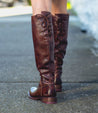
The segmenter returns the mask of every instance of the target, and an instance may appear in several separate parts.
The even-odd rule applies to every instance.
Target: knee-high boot
[[[62,92],[62,82],[61,77],[62,71],[63,59],[66,53],[66,48],[68,43],[67,38],[68,30],[69,14],[56,14],[53,16],[53,20],[54,36],[55,44],[54,53],[54,57],[55,71],[54,76],[55,74],[54,79],[55,87],[56,91],[60,92],[61,90]]]
[[[41,14],[39,14],[32,16],[31,21],[32,19],[32,32],[34,47],[35,56],[36,64],[38,70],[40,74],[41,79],[40,81],[40,85],[37,87],[39,88],[33,87],[29,90],[29,96],[31,99],[40,100],[45,103],[49,104],[53,104],[57,102],[56,93],[54,83],[54,36],[52,20],[52,16],[50,12],[46,11],[42,11]]]

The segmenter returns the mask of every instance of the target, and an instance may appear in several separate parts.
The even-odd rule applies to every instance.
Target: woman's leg
[[[41,11],[47,11],[51,12],[52,2],[52,0],[31,0],[32,5],[33,15],[40,14],[41,14]]]
[[[46,8],[47,6],[47,11],[51,12],[52,10],[52,0],[45,0]]]
[[[52,12],[53,16],[55,14],[60,14],[61,13],[66,14],[67,12],[67,0],[52,0]]]

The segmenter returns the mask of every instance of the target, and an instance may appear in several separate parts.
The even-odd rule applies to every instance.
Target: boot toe
[[[37,87],[31,87],[30,90],[31,93],[34,93],[37,89]]]
[[[40,95],[38,91],[38,88],[36,87],[31,87],[29,91],[28,92],[28,97],[31,99],[36,100],[40,100]]]

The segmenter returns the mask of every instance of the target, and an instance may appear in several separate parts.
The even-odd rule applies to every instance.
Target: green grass
[[[72,6],[70,2],[67,2],[67,9],[70,10],[72,9]]]
[[[27,0],[28,4],[31,5],[31,0]]]

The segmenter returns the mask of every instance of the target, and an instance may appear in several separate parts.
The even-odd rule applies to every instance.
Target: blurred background
[[[16,5],[16,4],[20,2],[25,5],[27,5],[27,3],[30,4],[30,0],[0,0],[0,7],[12,7]]]
[[[92,53],[97,57],[98,57],[98,31],[97,33],[98,27],[98,17],[97,10],[98,12],[98,7],[95,7],[98,2],[97,0],[92,1],[90,2],[87,0],[77,0],[79,1],[73,0],[68,0],[67,5],[68,12],[70,15],[70,23],[73,25],[77,26],[78,28],[77,34],[79,35],[79,30],[82,33],[87,35],[88,36],[89,36],[92,41],[92,46],[93,47],[89,48]],[[8,36],[9,36],[10,41],[11,39],[10,35],[12,35],[13,36],[15,32],[17,32],[19,33],[22,29],[18,32],[19,27],[21,27],[22,23],[26,23],[28,22],[29,24],[26,24],[29,26],[27,26],[28,28],[26,32],[28,31],[28,35],[27,37],[32,35],[28,29],[30,29],[30,21],[31,23],[30,19],[32,14],[31,0],[0,0],[0,38],[4,39],[4,33]],[[12,34],[11,28],[12,30],[11,23],[13,23],[15,27],[12,28],[15,29]],[[9,31],[5,33],[4,29],[8,29],[9,28]],[[23,29],[23,33],[24,32],[25,32],[26,29]],[[14,38],[16,41],[18,38],[19,37]],[[20,32],[19,36],[23,35]],[[3,25],[8,25],[8,28],[5,26]],[[12,45],[11,49],[13,48],[13,50],[14,50],[13,46]],[[6,43],[8,44],[7,40]],[[1,47],[4,48],[4,47],[5,46]],[[5,48],[6,50],[6,45]],[[19,24],[20,22],[21,24]],[[17,24],[17,28],[16,26]],[[23,34],[24,36],[24,33]],[[89,40],[88,41],[89,43]],[[29,42],[28,43],[29,45]],[[1,50],[2,52],[2,49]]]
[[[76,12],[78,17],[82,24],[83,24],[82,29],[87,29],[85,30],[89,32],[89,34],[92,34],[95,40],[94,46],[95,50],[95,52],[97,55],[98,57],[98,31],[97,33],[98,27],[98,12],[97,14],[98,9],[97,4],[98,4],[98,0],[88,1],[90,0],[76,0],[78,1],[74,0],[70,0],[71,4],[72,4],[73,8]]]
[[[92,53],[97,57],[98,57],[98,31],[97,33],[98,27],[98,17],[97,10],[98,12],[98,7],[95,7],[98,2],[97,0],[92,1],[90,2],[87,0],[77,0],[79,1],[73,0],[68,0],[67,5],[68,12],[70,15],[70,23],[73,25],[77,26],[78,28],[79,31],[78,31],[76,31],[79,36],[79,32],[80,31],[81,33],[85,34],[91,38],[92,42],[92,46],[93,47],[89,48]],[[23,31],[24,32],[27,30],[26,33],[28,30],[28,36],[31,36],[30,31],[29,32],[30,26],[30,18],[32,14],[31,0],[0,0],[0,38],[4,39],[4,33],[9,37],[10,41],[12,37],[10,37],[10,35],[14,36],[15,31],[16,32],[21,34],[18,35],[20,36],[22,35],[20,31],[21,31],[22,29],[20,29],[19,33],[18,31],[18,30],[20,27],[22,28],[22,23],[26,23],[28,22],[29,24],[27,24],[28,26],[28,29],[25,29],[24,28]],[[5,33],[4,29],[8,29],[9,28],[9,31]],[[12,22],[14,27],[12,28],[11,25]],[[12,34],[12,32],[11,29],[15,29]],[[18,38],[19,37],[17,37],[13,39],[17,40]],[[8,25],[8,28],[5,26],[3,25]],[[13,48],[13,50],[14,50],[13,46],[12,45],[11,49]],[[8,44],[7,40],[6,43]],[[3,47],[1,48],[4,48],[4,44]],[[28,44],[29,46],[29,41]],[[5,48],[6,50],[6,45]],[[21,24],[19,24],[20,22]],[[23,35],[25,34],[23,33]],[[88,41],[89,43],[89,40]],[[2,52],[2,49],[1,50]]]
[[[92,33],[96,40],[98,40],[98,31],[97,33],[98,25],[98,15],[97,13],[98,7],[96,7],[96,4],[98,4],[98,1],[96,0],[89,2],[89,0],[81,0],[83,1],[79,0],[78,1],[74,0],[68,0],[67,9],[68,7],[68,9],[72,14],[73,10],[72,10],[73,8],[75,13],[76,13],[80,20],[83,24],[83,26],[81,26],[81,30],[85,31],[84,32],[88,30],[89,31]],[[27,14],[32,12],[32,10],[29,6],[31,5],[31,0],[0,0],[0,17],[8,16],[12,15]],[[17,8],[16,9],[16,10],[11,8],[13,8],[14,7],[19,7]],[[7,11],[2,9],[6,9],[7,7]],[[9,8],[10,12],[8,11]],[[20,6],[20,10],[19,8]],[[7,13],[9,12],[9,14]],[[98,42],[97,43],[98,45]]]
[[[31,101],[33,100],[28,99],[27,94],[28,91],[31,86],[37,86],[39,82],[40,78],[39,74],[36,68],[35,58],[34,56],[32,36],[31,29],[31,23],[32,9],[31,5],[30,0],[0,0],[0,113],[33,113],[48,113],[98,113],[98,30],[98,9],[97,4],[98,6],[98,0],[94,0],[90,1],[88,0],[69,0],[67,4],[68,13],[70,14],[69,24],[68,43],[67,53],[64,59],[63,71],[62,76],[63,88],[63,92],[58,94],[58,104],[53,106],[54,107],[44,105],[39,102]]]

